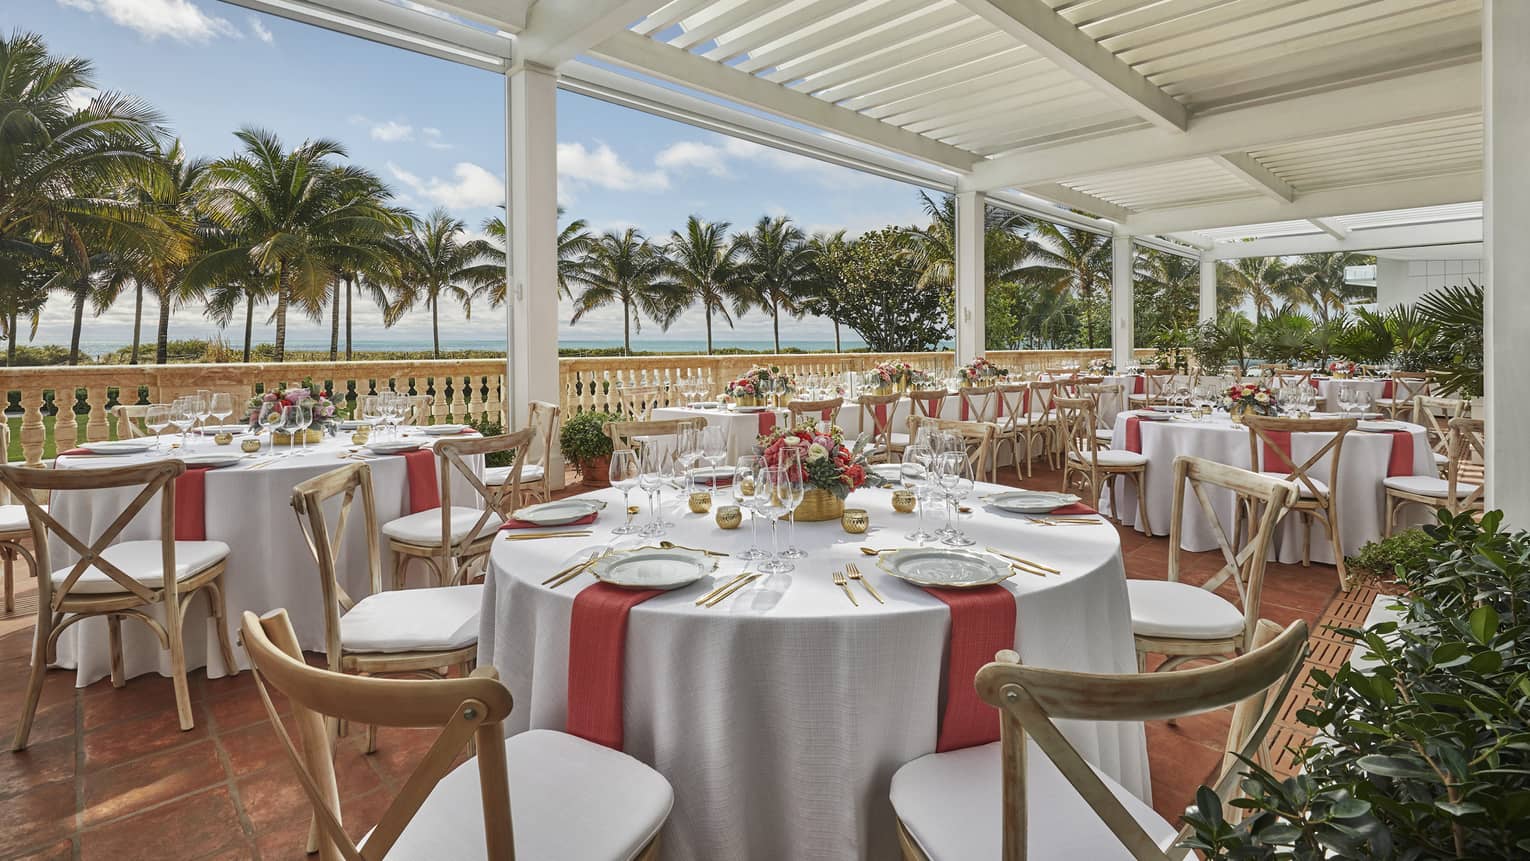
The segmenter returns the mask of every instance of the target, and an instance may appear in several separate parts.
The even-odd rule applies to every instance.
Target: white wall
[[[1465,285],[1469,280],[1480,284],[1484,281],[1481,258],[1451,259],[1398,259],[1377,257],[1377,305],[1383,309],[1400,304],[1413,304],[1424,294],[1446,286]]]

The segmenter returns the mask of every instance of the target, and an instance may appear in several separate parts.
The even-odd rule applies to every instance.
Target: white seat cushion
[[[1128,579],[1133,632],[1135,635],[1192,639],[1220,639],[1233,637],[1244,631],[1244,613],[1226,599],[1199,587],[1181,582]]]
[[[17,504],[18,505],[0,505],[0,533],[17,532],[29,530],[29,521],[25,506]]]
[[[139,540],[121,542],[107,548],[102,554],[107,561],[120,568],[146,587],[156,589],[163,586],[162,545],[161,540]],[[225,559],[231,550],[223,541],[175,541],[176,581],[183,581]],[[125,591],[117,582],[95,566],[86,569],[70,590],[71,594],[97,594],[116,593]],[[52,572],[52,582],[56,587],[64,582],[73,566],[65,566]]]
[[[1320,493],[1327,494],[1328,490],[1326,483],[1314,477],[1309,473],[1308,480],[1299,477],[1288,479],[1293,483],[1297,485],[1302,497],[1315,498],[1312,488],[1315,486]],[[1288,472],[1264,471],[1262,475],[1282,481],[1287,480]],[[1310,478],[1311,486],[1307,483]]]
[[[1400,491],[1414,495],[1434,497],[1444,499],[1448,497],[1448,480],[1441,478],[1426,476],[1389,476],[1384,479],[1383,484],[1386,488]],[[1466,496],[1476,491],[1477,485],[1460,481],[1457,486],[1457,496]]]
[[[907,447],[910,443],[910,436],[906,433],[893,432],[887,436],[893,448],[902,448]]]
[[[932,861],[988,861],[1002,857],[1002,783],[1000,742],[926,756],[904,765],[893,775],[890,796],[898,818]],[[1036,859],[1131,859],[1131,855],[1033,741],[1028,746],[1026,786],[1028,857]],[[1177,834],[1174,828],[1139,799],[1097,770],[1102,780],[1131,815],[1162,848],[1171,844]]]
[[[387,522],[380,528],[384,536],[414,545],[437,546],[441,543],[441,508],[432,508]],[[451,542],[455,544],[468,535],[482,513],[481,509],[453,505],[451,515]],[[483,527],[479,532],[480,536],[497,530],[504,521],[496,514],[491,514]]]
[[[1098,449],[1095,459],[1100,466],[1123,467],[1140,466],[1148,463],[1148,457],[1144,454],[1124,450],[1106,449]],[[1089,455],[1085,454],[1081,456],[1069,455],[1072,460],[1086,465],[1090,463]]]
[[[343,648],[350,652],[393,653],[412,651],[449,651],[471,645],[477,641],[483,585],[470,585],[385,591],[368,596],[357,603],[340,618],[340,637]]]
[[[508,480],[513,466],[504,466],[500,467],[489,467],[484,470],[483,483],[487,486],[501,486]],[[538,464],[526,464],[522,466],[521,479],[522,484],[537,482],[541,480],[545,472],[542,466]]]
[[[530,730],[510,737],[505,744],[516,857],[527,859],[575,859],[622,861],[635,857],[661,828],[673,805],[673,792],[667,780],[657,772],[624,753],[563,733],[547,730]],[[387,855],[388,859],[485,859],[486,851],[477,758],[461,764],[438,783]]]

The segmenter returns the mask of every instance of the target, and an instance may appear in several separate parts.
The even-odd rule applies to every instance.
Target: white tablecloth
[[[1220,415],[1200,422],[1181,420],[1140,422],[1142,451],[1150,459],[1145,480],[1150,515],[1155,535],[1169,535],[1171,525],[1174,459],[1180,455],[1192,455],[1243,468],[1250,468],[1250,430]],[[1346,436],[1341,456],[1338,499],[1341,544],[1345,555],[1356,553],[1364,543],[1380,539],[1384,525],[1384,494],[1382,482],[1386,476],[1392,445],[1391,434],[1352,432]],[[1193,500],[1186,500],[1186,519],[1180,541],[1182,549],[1199,552],[1217,549],[1214,531]],[[1292,515],[1280,525],[1275,558],[1291,564],[1301,560],[1304,529],[1301,518]],[[1413,474],[1437,476],[1423,427],[1409,424],[1414,445]],[[1118,478],[1117,492],[1121,507],[1120,520],[1145,532],[1137,511],[1135,484]],[[1322,447],[1332,435],[1325,433],[1293,433],[1292,456],[1298,465]],[[1333,553],[1320,522],[1314,522],[1311,555],[1313,561],[1334,564]],[[1231,493],[1213,495],[1225,528],[1231,529],[1233,511]],[[1111,448],[1124,449],[1126,420],[1132,412],[1118,415]],[[1308,474],[1319,481],[1328,481],[1332,453],[1320,460]],[[1269,467],[1285,473],[1284,464]]]
[[[873,530],[864,536],[848,536],[836,522],[804,523],[797,530],[798,543],[811,554],[793,573],[763,578],[711,610],[692,603],[713,585],[711,578],[633,608],[626,641],[624,696],[625,750],[663,773],[675,788],[675,807],[661,838],[664,857],[675,859],[832,859],[897,857],[893,813],[887,796],[896,768],[935,749],[950,617],[945,605],[922,590],[885,575],[856,546],[899,547],[915,518],[891,512],[889,491],[865,488],[852,495],[848,505],[869,509]],[[1101,673],[1134,672],[1135,661],[1119,536],[1109,525],[1058,530],[979,510],[964,526],[980,545],[997,544],[1066,573],[1054,577],[1017,576],[1005,584],[1017,596],[1017,650],[1029,664]],[[538,584],[551,572],[605,546],[618,517],[602,516],[592,539],[498,543],[492,555],[480,633],[479,664],[493,663],[516,698],[507,731],[565,727],[569,625],[573,598],[588,576],[555,590]],[[1063,728],[1083,755],[1147,801],[1150,790],[1142,724],[1072,722]],[[669,515],[678,524],[668,537],[679,544],[736,552],[748,546],[749,526],[723,533],[708,515],[691,515],[672,500]],[[830,578],[831,568],[855,560],[888,601],[880,606],[854,585],[862,605],[853,608]],[[725,558],[715,575],[731,579],[742,563]],[[614,490],[594,494],[616,502]]]
[[[318,569],[302,536],[289,502],[294,485],[349,462],[337,456],[352,447],[348,434],[309,445],[308,453],[270,461],[268,466],[250,469],[258,460],[207,472],[204,486],[206,539],[226,542],[231,547],[224,576],[229,630],[236,643],[241,611],[263,612],[286,607],[303,648],[323,652],[325,644]],[[138,492],[139,486],[96,491],[72,491],[53,494],[50,511],[66,527],[90,541],[103,532]],[[69,627],[59,638],[56,666],[77,670],[76,684],[83,687],[111,673],[106,620],[88,619]],[[187,668],[206,667],[209,678],[227,675],[204,597],[195,599],[188,609],[185,629]],[[402,456],[369,459],[379,525],[407,513],[408,488]],[[125,673],[129,677],[153,671],[170,676],[169,656],[146,626],[128,619],[122,624]],[[338,568],[340,585],[356,600],[370,593],[359,500],[347,528]],[[121,534],[121,541],[160,538],[158,497]],[[97,468],[143,462],[150,458],[136,455],[106,458],[58,457],[57,468]],[[453,477],[453,504],[477,507],[478,498],[465,478]],[[71,565],[79,557],[55,538],[49,543],[54,568]],[[239,451],[237,446],[219,447],[193,435],[190,452]],[[381,544],[384,582],[391,576],[392,560],[385,541]],[[422,567],[411,565],[411,582],[423,582]],[[234,649],[241,667],[248,666],[244,651]],[[468,458],[481,471],[482,457]],[[333,501],[331,529],[339,501]]]
[[[1320,404],[1320,409],[1333,412],[1341,411],[1338,397],[1340,384],[1348,384],[1370,392],[1373,400],[1381,398],[1389,380],[1380,378],[1340,379],[1326,378],[1315,378]]]
[[[735,463],[739,456],[753,453],[755,441],[759,433],[760,413],[742,413],[724,409],[698,409],[687,407],[664,407],[651,410],[651,418],[655,420],[667,420],[701,418],[710,426],[722,427],[728,438],[728,463]],[[783,410],[774,410],[778,423],[786,420],[787,412]]]

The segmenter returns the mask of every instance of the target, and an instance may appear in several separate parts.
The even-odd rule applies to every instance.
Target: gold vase
[[[821,522],[840,518],[844,510],[844,501],[828,491],[818,488],[808,488],[805,492],[801,504],[796,508],[794,518],[801,522]]]
[[[273,446],[290,446],[302,444],[306,438],[306,443],[315,444],[322,442],[323,438],[323,431],[311,428],[304,431],[301,437],[283,432],[273,432],[272,437]]]
[[[734,401],[736,406],[743,407],[753,407],[762,405],[760,397],[754,396],[735,396]]]

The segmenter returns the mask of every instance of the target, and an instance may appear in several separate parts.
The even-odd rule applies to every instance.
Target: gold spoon
[[[730,554],[705,549],[679,545],[667,540],[663,540],[659,542],[659,547],[663,549],[681,549],[704,553],[706,555],[716,557],[726,557]]]

